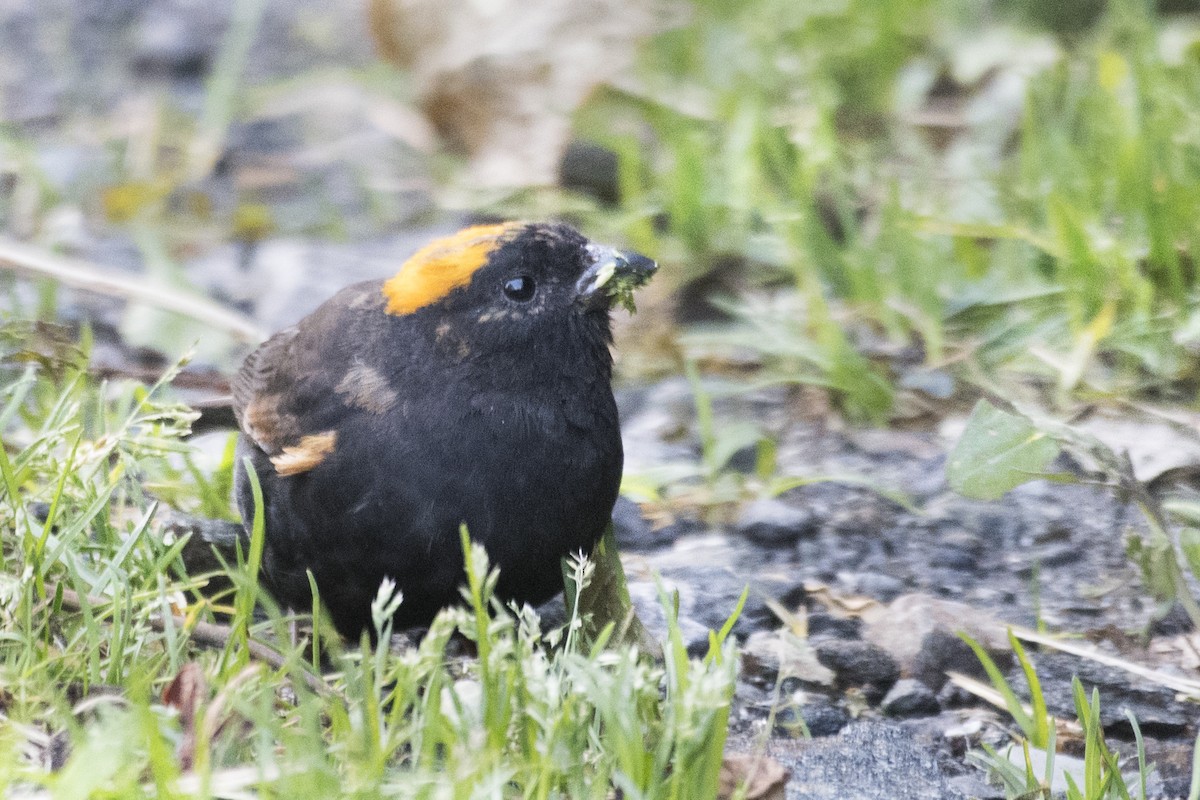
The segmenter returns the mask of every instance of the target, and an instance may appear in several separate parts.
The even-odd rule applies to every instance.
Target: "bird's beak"
[[[576,283],[576,299],[590,308],[609,307],[615,299],[627,305],[631,302],[632,290],[648,282],[658,267],[653,260],[639,254],[622,252],[606,247],[591,245],[587,248],[594,256],[593,263],[585,270]]]

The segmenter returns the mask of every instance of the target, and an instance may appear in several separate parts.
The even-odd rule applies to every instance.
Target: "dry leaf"
[[[183,666],[175,677],[163,690],[162,699],[164,704],[178,711],[183,735],[177,749],[177,756],[184,771],[190,770],[194,762],[196,742],[196,723],[199,706],[208,698],[208,687],[203,671],[199,665],[194,662],[189,662]]]
[[[748,780],[745,796],[746,800],[784,800],[786,784],[790,775],[789,771],[776,760],[764,754],[726,754],[721,765],[717,797],[722,800],[733,797],[740,786]]]
[[[470,155],[473,182],[479,186],[522,186],[554,184],[569,135],[571,115],[593,89],[631,66],[640,41],[683,20],[675,0],[579,0],[567,4],[556,0],[492,0],[485,2],[430,0],[369,0],[368,25],[382,57],[412,73],[425,113],[443,136]]]
[[[813,580],[804,581],[803,587],[806,594],[809,598],[821,604],[834,617],[843,618],[860,617],[865,619],[884,608],[882,604],[870,597],[838,593],[826,584]]]

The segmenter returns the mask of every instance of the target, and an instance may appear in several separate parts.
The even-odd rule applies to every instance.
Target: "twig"
[[[1008,711],[1007,703],[1001,692],[977,679],[955,671],[947,671],[946,674],[950,682],[1001,710]],[[1071,721],[1054,718],[1057,734],[1077,738],[1082,737],[1083,733],[1082,727],[1077,723]],[[1026,714],[1032,716],[1033,710],[1029,704],[1023,702],[1021,706]]]
[[[198,645],[218,649],[225,648],[233,633],[232,627],[199,621],[190,624],[182,617],[171,615],[172,623]],[[276,670],[283,670],[289,667],[287,659],[275,649],[255,640],[248,640],[247,645],[250,656]],[[300,668],[307,685],[316,693],[327,696],[333,692],[320,677]],[[62,586],[62,605],[73,611],[82,611],[84,606],[78,593]],[[151,628],[160,633],[166,630],[166,619],[151,616],[148,621]],[[109,602],[103,598],[88,595],[87,604],[94,607],[105,606]],[[47,596],[55,596],[59,589],[55,585],[47,584]]]
[[[1128,673],[1162,685],[1174,691],[1192,698],[1200,698],[1200,681],[1169,674],[1122,658],[1105,653],[1091,646],[1060,639],[1022,628],[1012,628],[1013,634],[1022,640],[1050,648],[1122,670]]]
[[[224,331],[240,341],[257,344],[266,338],[266,332],[251,319],[204,297],[171,289],[142,278],[113,274],[113,268],[57,255],[43,249],[17,242],[6,237],[0,237],[0,266],[24,277],[49,278],[85,291],[141,302],[186,316]]]

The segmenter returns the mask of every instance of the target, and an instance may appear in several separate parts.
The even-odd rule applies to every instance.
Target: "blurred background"
[[[665,267],[622,341],[624,375],[652,377],[685,367],[804,387],[806,403],[854,421],[920,424],[982,387],[1064,406],[1102,396],[1194,400],[1199,332],[1194,255],[1200,216],[1200,54],[1195,4],[1184,0],[1073,0],[1045,4],[1026,0],[632,1],[392,0],[334,3],[305,0],[4,0],[0,33],[0,262],[0,296],[9,317],[92,324],[97,369],[156,369],[200,341],[191,373],[209,369],[214,391],[256,336],[292,322],[346,282],[389,274],[420,243],[471,220],[514,217],[568,219],[594,238],[638,248]]]

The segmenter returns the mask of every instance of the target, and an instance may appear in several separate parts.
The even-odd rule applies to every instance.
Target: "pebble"
[[[735,531],[757,545],[772,548],[782,548],[793,547],[802,538],[815,536],[819,528],[819,519],[807,508],[798,508],[778,499],[760,499],[749,504],[741,511],[735,526]]]
[[[910,678],[905,678],[896,682],[882,700],[881,707],[884,713],[890,716],[902,718],[934,715],[940,712],[940,705],[933,691],[921,681]]]
[[[901,674],[895,661],[881,647],[865,642],[857,641],[825,640],[814,644],[818,661],[835,673],[839,688],[858,687],[867,687],[881,694],[891,687]]]
[[[823,611],[810,611],[807,616],[808,635],[814,638],[822,636],[835,639],[853,640],[861,638],[862,620],[857,617],[838,617]]]
[[[686,527],[678,524],[672,525],[656,530],[652,524],[643,517],[640,506],[622,495],[617,501],[612,514],[615,537],[620,551],[638,551],[651,550],[669,545]]]
[[[834,735],[840,732],[852,719],[846,709],[826,697],[806,697],[803,703],[790,703],[779,708],[776,714],[774,730],[776,734],[796,738],[805,732],[814,738]]]
[[[786,633],[760,631],[750,635],[741,648],[741,677],[752,684],[761,687],[773,687],[776,683],[785,684],[787,693],[793,693],[802,688],[826,690],[834,684],[835,674],[821,662],[808,641]]]

